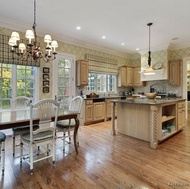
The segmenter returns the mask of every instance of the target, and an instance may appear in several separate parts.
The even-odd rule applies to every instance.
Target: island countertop
[[[142,99],[134,98],[136,99],[132,99],[118,100],[113,100],[110,102],[121,103],[136,104],[152,105],[156,105],[170,103],[183,101],[186,99],[180,98],[169,98],[153,99]]]

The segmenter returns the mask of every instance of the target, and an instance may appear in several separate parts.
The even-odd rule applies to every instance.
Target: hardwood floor
[[[186,188],[190,188],[190,128],[189,124],[184,130],[172,138],[159,145],[157,150],[150,149],[148,141],[146,142],[119,134],[115,136],[111,136],[111,121],[80,127],[79,134],[80,143],[79,154],[76,155],[73,144],[67,146],[65,154],[59,147],[61,147],[62,141],[57,141],[57,160],[55,166],[52,166],[51,160],[45,160],[34,164],[34,174],[30,176],[29,165],[24,162],[20,167],[19,157],[19,153],[17,153],[15,158],[12,157],[12,141],[11,137],[7,137],[6,144],[6,159],[5,172],[4,176],[0,176],[0,188],[5,189],[64,189],[68,188],[89,189],[89,188],[96,189],[126,189],[130,188],[149,189]],[[190,114],[187,119],[190,120]]]

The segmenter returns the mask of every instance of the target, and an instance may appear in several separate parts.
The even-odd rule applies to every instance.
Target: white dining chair
[[[63,133],[62,136],[60,136],[56,137],[63,140],[63,151],[65,151],[65,144],[67,141],[66,142],[67,137],[69,140],[68,142],[70,145],[71,141],[71,132],[73,132],[75,128],[75,124],[76,124],[74,119],[69,119],[65,120],[62,120],[57,122],[56,126],[56,130]],[[80,112],[81,113],[83,98],[81,96],[77,96],[72,99],[69,107],[69,111],[72,112],[77,112],[79,117]],[[77,143],[79,147],[78,135],[77,133]]]
[[[4,174],[5,164],[5,145],[6,135],[2,132],[0,132],[0,157],[1,161],[0,165],[2,166],[2,174]]]
[[[18,96],[15,98],[11,99],[11,109],[15,111],[21,110],[25,110],[29,109],[30,103],[32,102],[32,98],[31,98],[24,96]],[[29,131],[29,125],[25,125],[27,126],[17,127],[12,129],[12,137],[13,145],[12,143],[13,153],[13,157],[15,154],[15,148],[19,146],[20,144],[20,140],[17,144],[16,141],[17,143],[16,138],[16,136],[18,136],[23,133]]]
[[[26,133],[21,134],[20,153],[20,160],[21,164],[23,159],[24,160],[30,165],[30,173],[33,174],[33,165],[34,163],[51,157],[54,165],[55,163],[55,132],[59,107],[59,103],[52,99],[44,99],[35,104],[30,103],[30,131]],[[43,149],[43,145],[47,145],[47,148],[45,152],[46,155],[38,154],[39,153],[38,151],[36,155],[34,153],[34,148],[37,147],[41,146],[40,149]],[[33,124],[35,119],[39,118],[39,128],[35,130],[34,131],[34,126],[37,123]],[[24,155],[23,154],[23,148],[25,145],[28,150],[29,157],[28,155],[28,157]],[[54,121],[52,121],[52,117],[55,117]]]

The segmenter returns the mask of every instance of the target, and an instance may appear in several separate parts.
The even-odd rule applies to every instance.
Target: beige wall
[[[84,59],[84,56],[86,53],[100,56],[113,59],[116,59],[118,63],[118,67],[119,67],[124,65],[136,67],[134,66],[140,66],[142,62],[145,66],[147,63],[148,54],[145,54],[141,56],[141,58],[130,59],[128,58],[107,53],[102,52],[95,50],[82,47],[62,42],[58,42],[59,44],[59,48],[58,46],[57,52],[60,52],[75,55],[77,60],[78,59]],[[180,59],[179,58],[183,60],[184,57],[190,56],[190,47],[186,48],[177,50],[163,50],[155,52],[152,52],[151,57],[152,61],[152,65],[157,62],[163,62],[165,67],[167,67],[167,64],[168,60],[176,59]],[[165,86],[166,84],[167,91],[170,92],[174,92],[178,91],[180,95],[182,92],[182,87],[174,87],[169,85],[167,81],[162,81]],[[40,70],[40,81],[42,81],[42,68],[45,66],[50,68],[50,80],[52,77],[52,71],[51,73],[52,64],[50,63],[44,63],[42,60]],[[52,97],[52,92],[50,88],[50,93],[46,93],[46,94],[42,93],[42,82],[40,82],[40,87],[39,85],[40,91],[40,99]],[[136,92],[144,90],[144,92],[149,91],[149,87],[150,85],[156,83],[153,81],[149,82],[147,82],[147,86],[144,88],[137,88]],[[0,33],[3,34],[7,35],[11,35],[12,30],[0,27]],[[42,45],[44,45],[43,38],[38,38],[38,39],[41,44]],[[22,37],[24,37],[24,33],[20,32]],[[50,86],[52,86],[51,80],[50,82]],[[42,46],[42,48],[46,47]]]

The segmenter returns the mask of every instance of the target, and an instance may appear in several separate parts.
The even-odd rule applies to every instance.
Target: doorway
[[[68,110],[71,99],[75,96],[76,91],[75,82],[75,56],[62,53],[59,53],[53,63],[53,97],[51,98],[55,98],[61,102],[62,106],[63,109]]]

